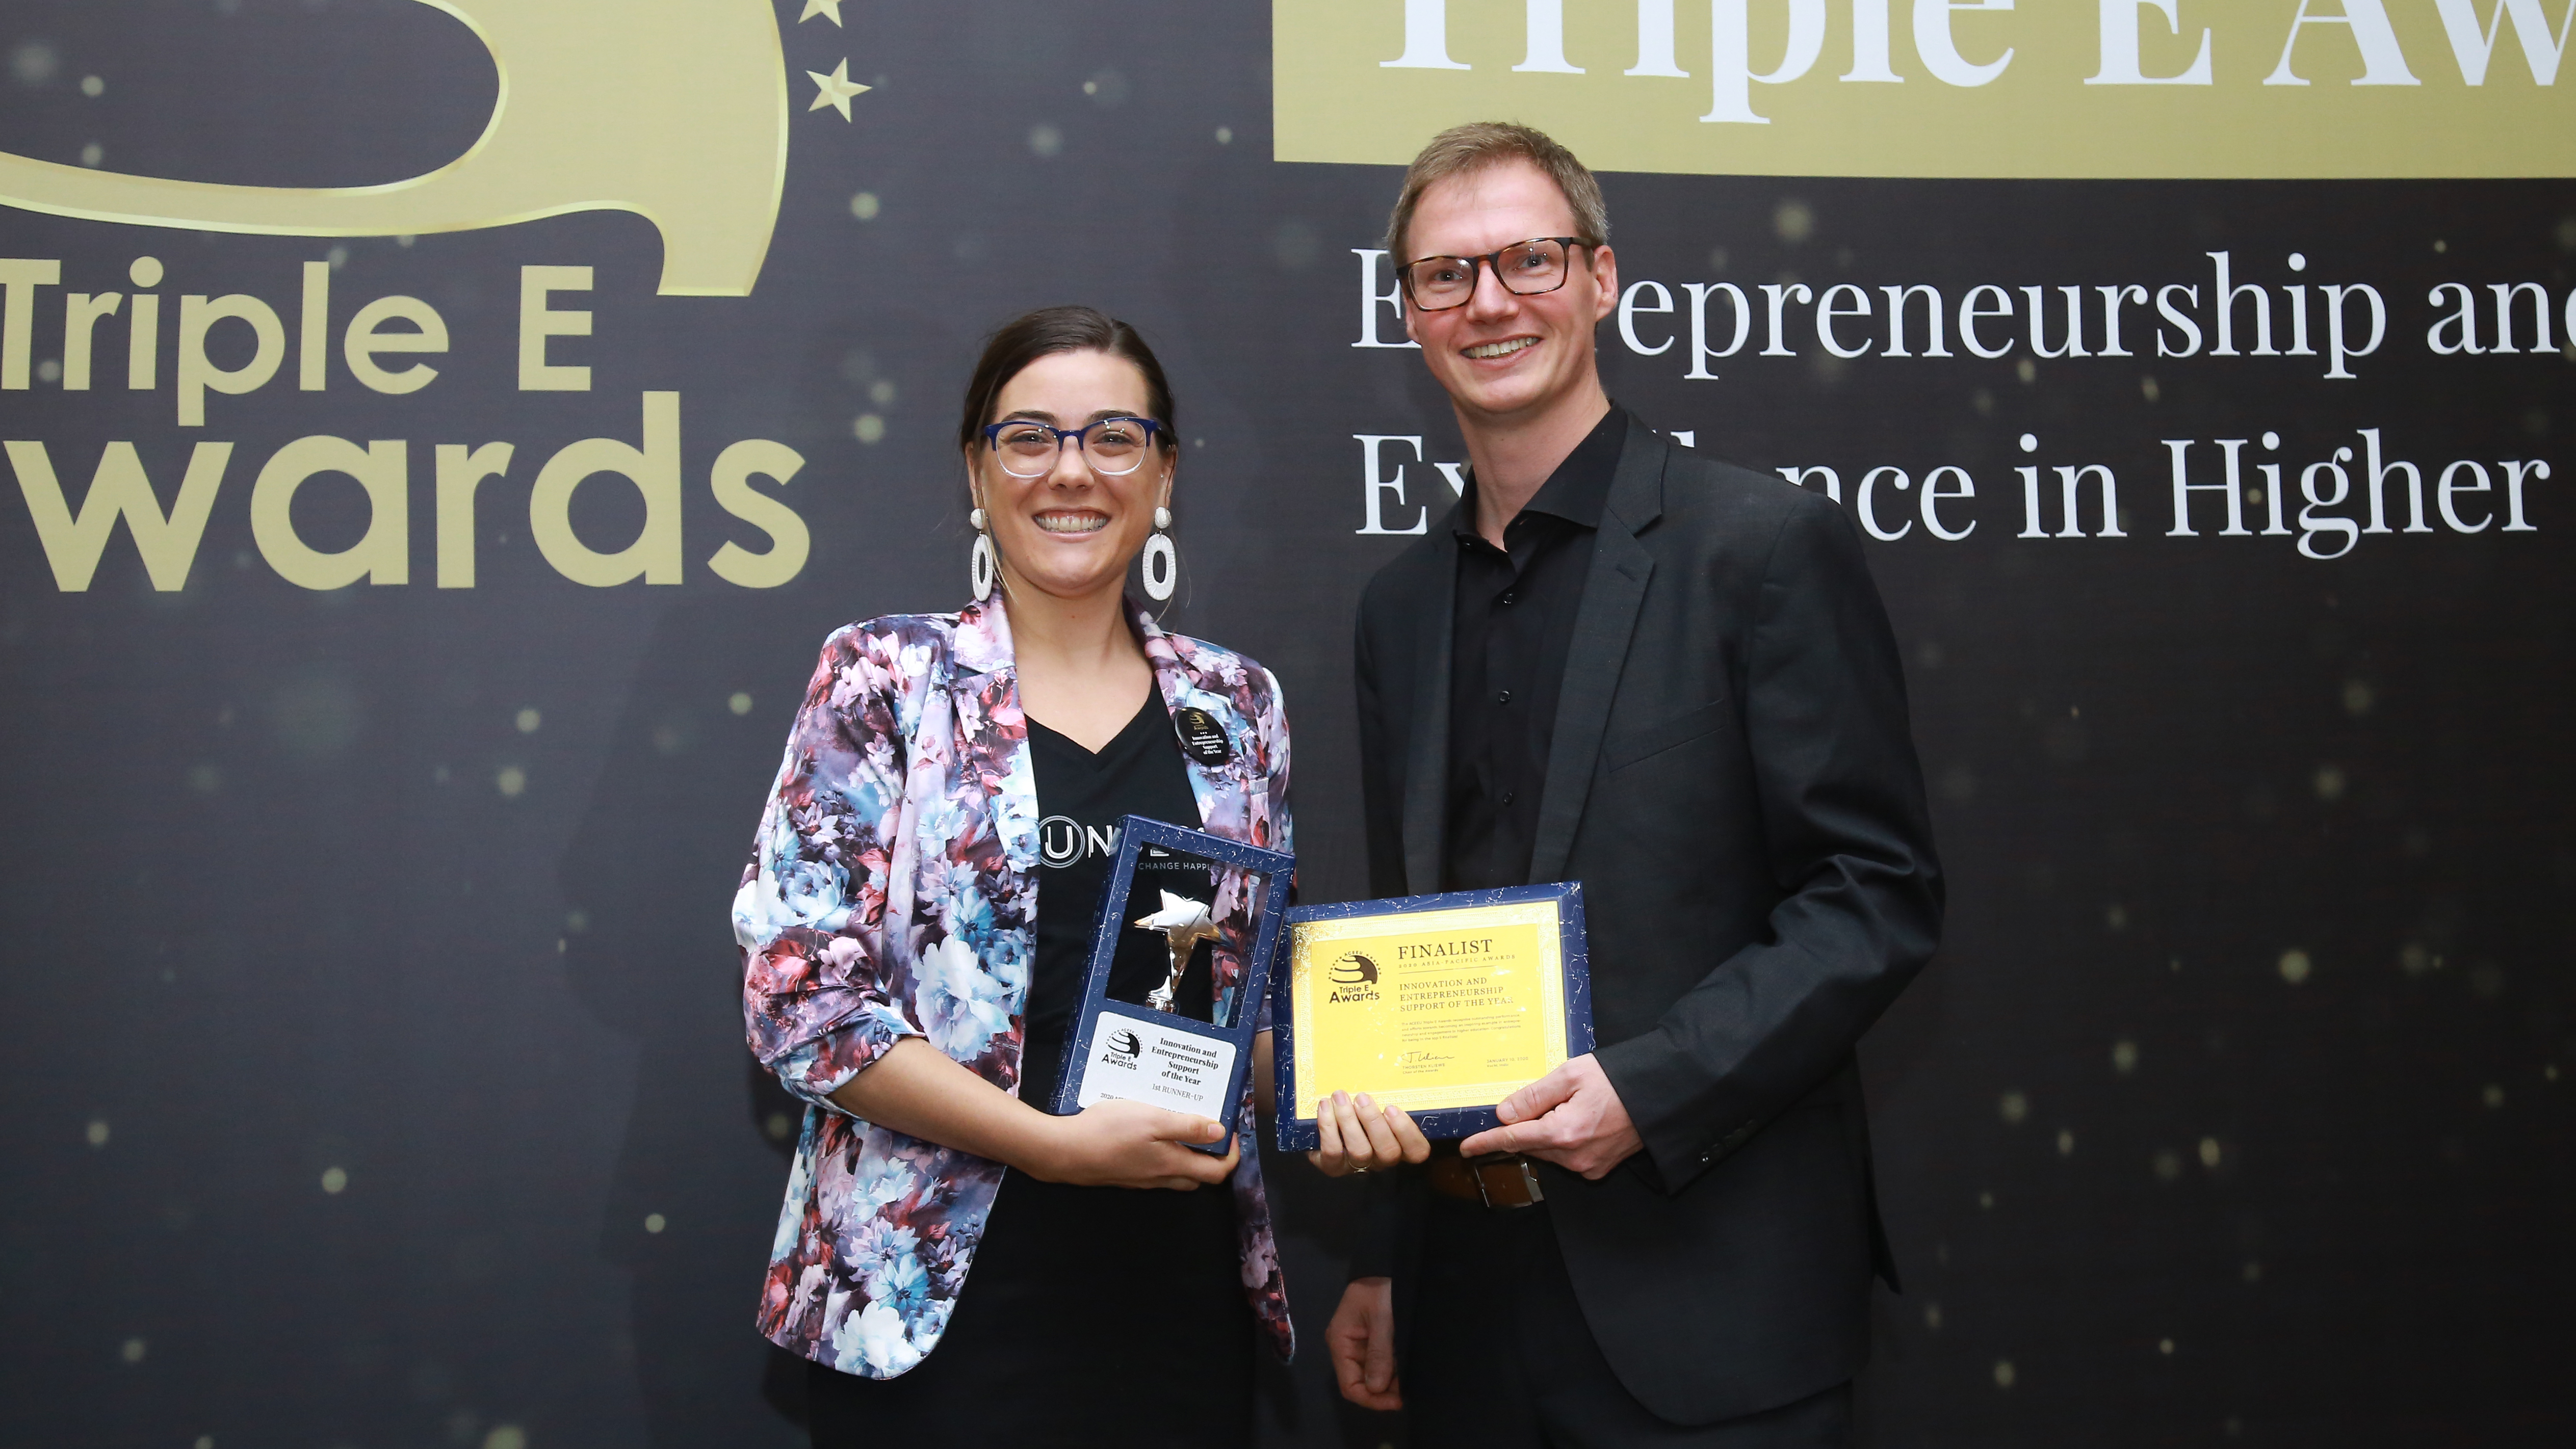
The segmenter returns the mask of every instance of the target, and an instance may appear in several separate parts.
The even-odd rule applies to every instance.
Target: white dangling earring
[[[969,522],[977,533],[970,555],[970,576],[976,600],[980,603],[988,601],[997,583],[998,573],[997,555],[988,530],[988,515],[980,506],[971,510]]]
[[[1148,596],[1158,602],[1168,601],[1175,592],[1177,579],[1177,550],[1168,534],[1172,519],[1168,508],[1158,507],[1154,515],[1155,530],[1144,546],[1140,569],[1143,587]]]

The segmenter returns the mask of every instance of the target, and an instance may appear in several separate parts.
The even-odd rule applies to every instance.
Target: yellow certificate
[[[1334,1090],[1362,1093],[1417,1114],[1451,1109],[1488,1108],[1567,1059],[1566,974],[1559,900],[1543,899],[1295,922],[1286,968],[1292,1020],[1290,1073],[1296,1097],[1283,1115],[1312,1120]]]

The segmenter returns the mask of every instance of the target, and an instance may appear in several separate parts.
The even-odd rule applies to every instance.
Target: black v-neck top
[[[1081,1004],[1098,903],[1117,850],[1117,821],[1130,814],[1196,829],[1200,816],[1169,714],[1158,692],[1151,692],[1134,717],[1096,754],[1033,719],[1028,724],[1039,811],[1041,858],[1033,977],[1026,1005],[1026,1042],[1020,1098],[1048,1110],[1058,1081],[1064,1042]],[[1108,991],[1119,1000],[1141,1001],[1169,970],[1169,957],[1155,932],[1122,931]],[[1183,980],[1179,1014],[1206,1018],[1207,974],[1194,970]]]

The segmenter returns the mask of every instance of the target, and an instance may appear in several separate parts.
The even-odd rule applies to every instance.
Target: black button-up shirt
[[[1505,548],[1497,549],[1476,532],[1477,495],[1472,477],[1453,526],[1458,545],[1442,890],[1480,889],[1527,884],[1543,783],[1573,625],[1587,577],[1593,541],[1624,444],[1628,415],[1615,405],[1504,529]]]

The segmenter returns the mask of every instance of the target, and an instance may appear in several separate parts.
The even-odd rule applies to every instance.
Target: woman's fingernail
[[[1364,1110],[1372,1110],[1374,1105],[1370,1096],[1363,1092],[1357,1099],[1358,1105]]]

